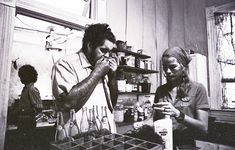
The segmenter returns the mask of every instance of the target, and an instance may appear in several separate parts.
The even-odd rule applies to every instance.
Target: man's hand
[[[116,71],[118,66],[117,63],[116,59],[112,57],[108,57],[110,58],[107,58],[109,62],[111,72],[115,72]]]
[[[95,64],[93,72],[98,74],[102,76],[106,75],[110,70],[113,72],[117,70],[117,64],[115,59],[113,58],[102,56],[98,61],[97,59],[96,66]]]

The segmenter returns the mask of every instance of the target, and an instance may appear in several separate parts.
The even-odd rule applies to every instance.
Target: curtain
[[[231,12],[226,12],[228,13],[215,13],[214,18],[215,16],[216,37],[216,44],[217,60],[220,70],[219,75],[220,73],[222,84],[223,108],[235,108],[235,99],[234,95],[235,91],[235,13]]]

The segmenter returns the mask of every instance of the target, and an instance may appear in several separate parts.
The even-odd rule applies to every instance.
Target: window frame
[[[102,10],[104,8],[106,8],[106,0],[98,1],[100,0],[90,0],[91,4],[91,18],[87,18],[82,16],[73,14],[73,13],[55,8],[50,5],[45,4],[34,0],[17,0],[16,3],[16,14],[19,14],[45,21],[63,26],[73,29],[80,30],[84,30],[87,24],[91,24],[99,22],[101,20],[105,20],[106,16],[106,12]],[[102,9],[99,6],[103,6],[104,7]]]

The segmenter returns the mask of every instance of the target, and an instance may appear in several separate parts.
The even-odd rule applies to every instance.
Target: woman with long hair
[[[155,112],[154,115],[154,121],[160,119],[164,118],[165,115],[170,115],[173,123],[173,139],[174,149],[191,149],[191,150],[196,148],[195,141],[195,137],[207,134],[208,126],[208,113],[209,107],[207,93],[205,87],[200,83],[193,81],[189,80],[188,69],[188,65],[191,61],[191,57],[180,47],[173,47],[165,50],[162,56],[162,62],[164,74],[167,82],[163,85],[159,86],[155,94],[154,107]]]

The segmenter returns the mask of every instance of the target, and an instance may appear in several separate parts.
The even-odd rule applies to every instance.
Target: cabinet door
[[[218,150],[218,145],[214,143],[207,142],[203,141],[198,141],[197,139],[196,143],[196,147],[197,147],[201,150]]]

